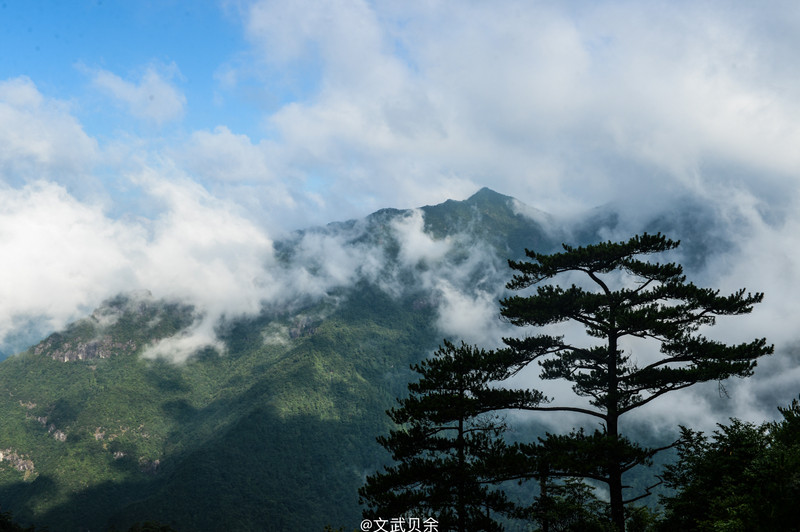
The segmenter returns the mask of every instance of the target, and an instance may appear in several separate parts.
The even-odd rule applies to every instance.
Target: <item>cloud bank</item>
[[[798,166],[797,73],[789,64],[794,37],[785,32],[798,24],[796,9],[759,10],[738,2],[736,10],[717,3],[677,3],[669,7],[627,2],[564,5],[507,1],[483,4],[408,2],[402,6],[354,1],[306,4],[263,1],[242,4],[242,21],[254,52],[269,76],[291,73],[291,65],[306,64],[314,75],[301,95],[267,115],[267,125],[281,137],[286,164],[310,173],[320,166],[337,177],[326,182],[333,202],[358,189],[365,201],[389,192],[416,205],[465,195],[489,180],[496,188],[553,212],[620,199],[641,209],[657,209],[684,193],[728,188],[733,170],[739,185],[756,194],[781,197],[777,190],[791,190]]]

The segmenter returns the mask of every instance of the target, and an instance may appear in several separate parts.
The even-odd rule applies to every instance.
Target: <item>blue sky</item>
[[[93,74],[102,69],[130,81],[136,81],[148,67],[153,67],[175,84],[191,103],[192,112],[186,115],[185,128],[200,128],[218,122],[225,110],[224,103],[214,97],[219,88],[215,78],[218,68],[245,47],[239,19],[215,2],[197,2],[152,1],[132,2],[88,0],[71,2],[49,1],[5,1],[0,11],[0,45],[6,52],[0,65],[0,72],[4,78],[24,75],[34,80],[39,90],[51,97],[76,102],[75,113],[92,133],[109,137],[116,130],[136,126],[124,122],[124,115],[116,115],[113,120],[100,116],[106,111],[90,89]],[[238,112],[226,114],[231,118],[243,114]],[[248,122],[241,122],[242,127],[249,127]]]
[[[273,260],[271,243],[289,230],[362,216],[383,207],[409,208],[467,197],[485,185],[557,216],[569,216],[612,202],[623,215],[619,238],[645,218],[659,214],[674,216],[688,200],[704,203],[739,244],[731,254],[711,260],[705,276],[726,290],[743,286],[768,293],[762,317],[752,323],[788,343],[795,338],[778,325],[783,316],[800,310],[800,97],[800,6],[795,2],[678,2],[607,0],[598,2],[417,0],[231,0],[95,1],[0,0],[0,256],[8,258],[0,282],[0,338],[9,338],[40,317],[51,331],[90,310],[102,299],[122,290],[149,289],[157,296],[190,298],[214,315],[255,311],[272,288],[260,277]],[[353,265],[336,242],[317,242],[317,256]],[[350,279],[343,265],[329,277],[343,283]],[[748,338],[764,334],[742,329]],[[407,242],[425,242],[421,234]]]

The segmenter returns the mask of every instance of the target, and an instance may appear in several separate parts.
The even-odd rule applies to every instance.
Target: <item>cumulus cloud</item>
[[[736,412],[749,419],[754,420],[777,416],[776,406],[784,406],[798,395],[796,380],[792,381],[800,366],[798,356],[798,333],[792,326],[793,317],[800,314],[800,257],[798,242],[800,231],[800,216],[795,212],[776,220],[766,221],[762,213],[764,204],[747,192],[734,199],[736,217],[730,228],[738,237],[734,251],[714,257],[708,267],[709,272],[717,275],[715,285],[728,292],[741,288],[764,293],[764,299],[749,316],[720,320],[714,332],[729,341],[741,342],[762,336],[775,345],[775,354],[760,362],[754,378],[733,381],[730,386],[732,400]],[[796,193],[787,198],[789,204],[796,205],[800,198]]]
[[[0,250],[9,259],[0,289],[1,338],[11,333],[15,316],[43,317],[51,329],[56,329],[88,312],[102,300],[121,291],[148,289],[157,297],[186,300],[197,305],[212,321],[227,313],[233,315],[259,311],[261,297],[267,297],[277,289],[263,277],[272,253],[271,241],[260,229],[234,213],[228,206],[211,198],[197,185],[159,180],[151,176],[139,176],[142,185],[153,198],[165,203],[163,214],[152,222],[137,219],[114,220],[106,216],[101,206],[78,201],[62,187],[53,183],[37,182],[18,189],[4,187],[0,192],[3,198],[0,214]]]
[[[436,240],[430,235],[424,232],[424,218],[421,210],[415,209],[407,216],[398,219],[392,224],[392,228],[397,236],[400,244],[399,258],[401,263],[409,267],[413,267],[440,262],[451,249],[452,244],[449,238]]]
[[[137,282],[156,293],[177,297],[190,297],[208,307],[216,305],[235,313],[255,312],[259,307],[259,296],[269,289],[262,274],[271,261],[272,243],[263,230],[236,212],[236,207],[213,197],[202,187],[188,180],[166,180],[154,170],[148,169],[135,178],[153,199],[164,203],[163,213],[147,226],[151,235],[143,249],[135,250]]]
[[[0,179],[6,182],[21,182],[49,177],[67,180],[83,173],[90,171],[98,159],[98,146],[96,141],[86,134],[81,125],[71,114],[69,105],[64,102],[45,98],[29,78],[19,77],[0,82],[0,122],[3,126],[0,130]]]
[[[682,3],[669,8],[619,2],[576,6],[506,0],[489,5],[440,2],[371,3],[354,0],[308,3],[261,0],[236,3],[250,48],[224,69],[229,82],[220,90],[233,90],[237,84],[251,83],[272,94],[267,112],[260,116],[269,141],[242,134],[225,125],[191,135],[181,163],[201,177],[228,181],[212,191],[252,204],[253,209],[281,211],[280,219],[296,227],[341,218],[357,217],[386,206],[414,207],[468,195],[484,184],[558,215],[614,201],[630,216],[668,210],[683,196],[717,194],[735,184],[778,204],[793,186],[800,161],[797,154],[798,77],[793,69],[780,67],[790,60],[797,15],[793,10],[723,9],[721,5]],[[251,184],[266,179],[272,183],[262,193]]]
[[[398,244],[397,266],[414,272],[415,282],[403,289],[421,289],[429,292],[431,300],[435,302],[437,316],[436,325],[442,336],[485,346],[498,346],[502,337],[508,332],[510,326],[500,321],[498,302],[504,290],[506,271],[501,259],[486,243],[474,241],[468,232],[468,227],[454,228],[455,234],[442,238],[435,238],[425,231],[424,212],[417,208],[392,222],[390,228]],[[396,287],[393,291],[397,294],[401,289]]]
[[[93,85],[121,103],[126,107],[129,113],[135,117],[157,125],[176,120],[183,116],[186,103],[186,98],[183,93],[172,84],[171,79],[177,75],[177,67],[173,64],[165,68],[147,67],[138,82],[128,81],[111,72],[101,69],[95,71],[92,78]]]
[[[143,354],[145,358],[166,360],[178,364],[182,363],[201,350],[210,348],[219,352],[224,352],[224,345],[218,339],[214,327],[216,321],[205,316],[199,319],[188,328],[175,335],[162,339],[147,348]]]
[[[312,225],[321,225],[331,221],[319,208],[323,202],[307,176],[300,175],[285,165],[280,147],[273,142],[265,140],[254,142],[247,135],[233,133],[227,126],[218,126],[211,130],[194,131],[184,143],[167,150],[168,156],[190,176],[205,186],[213,195],[227,199],[238,204],[248,211],[251,218],[274,230],[300,229]]]
[[[154,297],[182,301],[195,306],[198,318],[191,327],[176,337],[165,339],[147,349],[146,356],[182,361],[204,345],[222,349],[214,330],[220,319],[260,313],[264,305],[281,306],[322,299],[338,288],[349,287],[362,278],[378,283],[390,265],[381,245],[354,242],[368,230],[363,223],[339,232],[305,232],[295,243],[289,263],[276,260],[272,240],[263,228],[244,216],[239,206],[211,195],[208,190],[173,169],[144,167],[128,178],[158,207],[158,214],[152,219],[134,217],[115,219],[108,216],[101,205],[78,200],[62,186],[41,180],[16,189],[6,186],[0,189],[0,253],[10,259],[0,287],[0,341],[10,342],[21,319],[39,320],[43,332],[56,330],[85,315],[106,298],[119,292],[148,289]],[[417,241],[423,237],[418,236],[404,240]]]
[[[122,290],[133,278],[125,252],[127,247],[136,245],[143,237],[140,231],[106,218],[98,207],[81,203],[67,193],[64,188],[51,183],[35,182],[18,190],[5,186],[0,189],[0,248],[5,259],[4,273],[0,280],[0,338],[10,333],[14,316],[46,316],[51,329],[62,327],[69,319],[75,319],[116,290]]]
[[[669,201],[704,187],[727,188],[732,168],[745,185],[763,195],[792,188],[800,160],[797,155],[798,79],[794,69],[786,68],[798,16],[792,8],[762,11],[745,5],[730,10],[719,4],[682,3],[668,8],[624,2],[581,5],[533,4],[510,0],[486,4],[447,2],[368,3],[354,0],[309,5],[266,0],[243,3],[243,24],[256,56],[261,58],[269,76],[289,75],[300,64],[307,75],[301,91],[266,118],[270,128],[280,137],[285,166],[301,173],[318,173],[323,166],[328,208],[342,196],[359,196],[362,203],[377,208],[393,201],[410,207],[467,194],[485,183],[555,214],[623,199],[627,209],[662,210]]]
[[[494,347],[500,344],[501,335],[501,324],[498,318],[497,298],[494,293],[487,291],[468,292],[459,287],[454,286],[445,279],[436,284],[441,298],[437,311],[438,315],[436,324],[443,336],[462,340],[468,343]]]
[[[266,182],[274,180],[276,176],[270,166],[268,155],[263,143],[254,145],[247,135],[232,133],[226,126],[218,126],[212,131],[194,131],[183,150],[178,155],[187,169],[194,175],[215,180]]]

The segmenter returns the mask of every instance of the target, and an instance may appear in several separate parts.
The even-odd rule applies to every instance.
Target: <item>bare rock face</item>
[[[159,472],[160,466],[161,463],[159,459],[153,460],[148,460],[140,457],[139,464],[139,470],[146,474],[153,475]]]
[[[316,324],[312,318],[305,316],[301,316],[297,318],[289,329],[289,337],[292,339],[309,336],[313,335],[316,331]]]
[[[35,347],[34,351],[37,355],[45,352],[49,352],[50,356],[55,360],[66,362],[107,358],[111,357],[112,355],[133,353],[137,347],[133,341],[121,342],[116,342],[111,338],[107,336],[85,342],[67,342],[57,348],[53,349],[53,343],[51,339],[46,340]]]
[[[62,442],[66,441],[67,435],[63,431],[59,430],[51,423],[48,427],[48,433],[52,434],[55,439]]]
[[[66,441],[67,434],[61,430],[58,429],[55,424],[51,423],[48,424],[48,418],[45,416],[39,416],[34,419],[43,426],[47,427],[47,432],[53,436],[56,440],[62,442]],[[29,419],[33,416],[27,416],[25,417]]]
[[[66,330],[52,334],[32,349],[34,354],[50,357],[54,360],[65,362],[88,361],[110,358],[114,356],[135,354],[145,343],[174,335],[192,324],[197,316],[192,305],[155,299],[147,292],[137,293],[121,294],[104,302],[88,317],[71,324]]]
[[[6,449],[4,450],[0,450],[0,462],[5,461],[9,462],[14,468],[21,472],[33,472],[35,468],[33,461],[24,457],[24,456],[11,449]]]

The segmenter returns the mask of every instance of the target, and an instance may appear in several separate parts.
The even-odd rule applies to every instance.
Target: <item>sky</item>
[[[731,252],[711,259],[702,277],[729,291],[744,286],[767,294],[763,308],[746,326],[729,326],[730,335],[770,336],[785,351],[798,343],[791,324],[800,306],[800,186],[800,6],[796,2],[524,1],[204,0],[200,1],[2,0],[0,4],[0,249],[5,265],[0,284],[0,335],[8,342],[40,322],[38,331],[55,330],[117,291],[135,289],[193,300],[214,314],[256,312],[260,300],[288,296],[277,285],[315,293],[353,280],[354,259],[336,242],[308,242],[308,256],[333,257],[324,282],[300,276],[288,281],[271,272],[273,242],[291,230],[364,216],[383,207],[411,208],[467,197],[485,185],[556,216],[568,217],[607,204],[623,213],[622,231],[655,214],[673,215],[691,201],[707,205],[736,246]],[[421,242],[419,223],[401,229],[409,242]],[[468,296],[450,293],[453,303]]]

